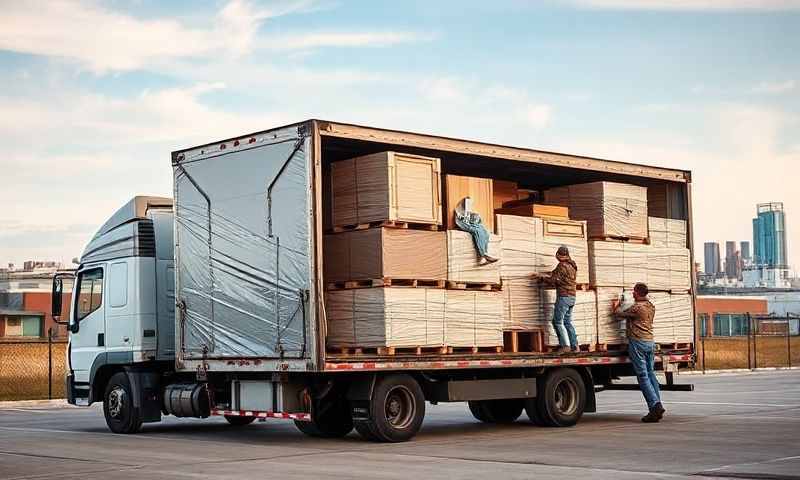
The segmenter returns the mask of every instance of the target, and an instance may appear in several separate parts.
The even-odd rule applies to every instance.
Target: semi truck
[[[634,374],[625,351],[595,351],[570,354],[468,351],[464,352],[344,354],[326,349],[325,275],[322,258],[325,211],[329,210],[331,162],[388,150],[440,158],[442,172],[520,181],[540,188],[604,180],[636,184],[663,192],[670,217],[687,220],[688,248],[692,249],[691,174],[685,171],[320,120],[310,120],[172,152],[174,198],[136,196],[106,221],[86,246],[75,273],[58,273],[53,280],[53,316],[69,330],[67,399],[70,404],[87,406],[100,401],[109,430],[118,433],[134,433],[165,416],[207,418],[219,415],[238,427],[263,418],[291,419],[305,435],[339,438],[355,430],[368,441],[406,442],[420,430],[427,402],[466,402],[475,419],[489,423],[515,422],[524,411],[534,424],[550,427],[574,426],[585,412],[596,412],[596,392],[636,387],[616,380]],[[692,344],[657,354],[656,365],[665,375],[664,389],[687,390],[692,386],[675,384],[673,373],[693,363]],[[68,309],[61,298],[72,298]]]

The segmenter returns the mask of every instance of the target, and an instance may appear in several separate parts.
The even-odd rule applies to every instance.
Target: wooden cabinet
[[[331,223],[333,227],[387,221],[434,224],[441,224],[441,202],[440,163],[439,159],[395,152],[382,152],[337,162],[331,163]]]
[[[472,210],[480,215],[484,225],[489,232],[494,232],[494,210],[493,183],[491,179],[453,175],[446,175],[446,223],[448,229],[458,229],[455,220],[455,209],[466,197],[470,197],[472,201]]]

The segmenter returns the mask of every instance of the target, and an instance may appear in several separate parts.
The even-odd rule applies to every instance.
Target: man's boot
[[[654,410],[659,419],[659,420],[663,418],[665,411],[665,410],[661,402],[658,402],[653,408],[652,410]]]
[[[661,419],[665,410],[660,402],[650,408],[648,414],[642,417],[641,421],[645,423],[658,423]]]

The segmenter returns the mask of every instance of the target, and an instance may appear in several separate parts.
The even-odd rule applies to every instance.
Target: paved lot
[[[424,428],[413,442],[392,445],[367,443],[354,434],[342,440],[318,440],[305,437],[286,421],[274,420],[237,429],[220,420],[173,420],[145,426],[144,433],[128,437],[107,432],[100,408],[0,407],[0,479],[43,478],[119,479],[160,478],[307,478],[311,477],[388,479],[473,478],[511,479],[516,478],[581,478],[604,479],[675,478],[693,475],[708,478],[800,479],[800,370],[751,374],[680,377],[681,382],[695,382],[697,391],[690,393],[664,393],[669,416],[658,426],[639,423],[644,405],[638,392],[607,392],[599,394],[599,414],[589,414],[573,429],[544,429],[521,420],[510,427],[486,425],[475,422],[463,404],[429,406]]]

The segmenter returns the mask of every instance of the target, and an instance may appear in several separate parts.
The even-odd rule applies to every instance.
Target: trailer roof
[[[173,152],[173,161],[182,153],[243,139],[288,126],[316,123],[322,136],[333,137],[459,153],[556,166],[625,175],[630,175],[683,183],[691,183],[691,172],[687,170],[665,168],[591,157],[517,147],[411,132],[386,129],[318,119],[309,120],[206,144]]]

